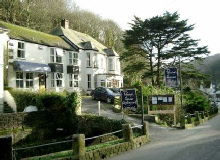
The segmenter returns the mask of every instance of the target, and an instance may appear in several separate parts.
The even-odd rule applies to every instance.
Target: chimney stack
[[[61,21],[61,26],[65,29],[69,29],[69,21],[65,19],[64,19],[62,20]]]

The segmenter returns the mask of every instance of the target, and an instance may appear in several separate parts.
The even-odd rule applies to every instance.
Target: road
[[[150,123],[149,127],[150,135],[150,140],[151,142],[139,148],[124,153],[108,159],[109,160],[171,160],[220,160],[220,114],[204,124],[193,128],[185,130],[181,130],[173,128],[165,127]],[[87,113],[98,114],[97,101],[94,101],[89,98],[83,100],[82,111],[83,113]],[[104,116],[115,119],[121,119],[123,114],[119,113],[116,114],[111,111],[108,106],[105,102],[101,102],[101,115]],[[126,116],[125,115],[125,119],[136,124],[140,124],[140,120]]]
[[[214,118],[210,120],[206,123],[198,126],[191,129],[185,130],[169,130],[165,136],[164,136],[158,141],[151,142],[142,147],[125,153],[109,159],[110,160],[168,160],[220,160],[220,114]]]

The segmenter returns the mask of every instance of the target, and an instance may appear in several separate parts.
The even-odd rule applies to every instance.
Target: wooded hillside
[[[77,31],[85,33],[89,35],[98,40],[105,45],[110,48],[114,48],[118,53],[122,53],[124,49],[122,41],[121,42],[123,32],[121,28],[113,20],[104,19],[100,16],[89,11],[83,10],[78,7],[74,0],[2,0],[0,2],[1,20],[22,26],[24,26],[36,30],[48,33],[55,27],[59,25],[62,19],[68,19],[70,23],[70,28]]]
[[[202,64],[196,63],[195,64],[196,68],[198,68],[202,73],[211,75],[210,79],[214,85],[215,84],[219,89],[218,84],[220,84],[220,54],[215,54],[215,55],[207,57],[204,59]]]

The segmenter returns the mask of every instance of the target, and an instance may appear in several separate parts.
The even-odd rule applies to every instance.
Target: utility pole
[[[180,86],[180,102],[181,112],[180,123],[180,127],[181,129],[185,129],[185,117],[183,108],[182,99],[182,84],[181,69],[181,63],[180,54],[179,56],[179,72]]]

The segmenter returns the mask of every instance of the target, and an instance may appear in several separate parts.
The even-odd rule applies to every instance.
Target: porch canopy
[[[28,72],[32,72],[45,73],[51,72],[51,68],[47,65],[46,64],[36,63],[21,61],[15,61],[13,62],[14,70],[19,71]]]

